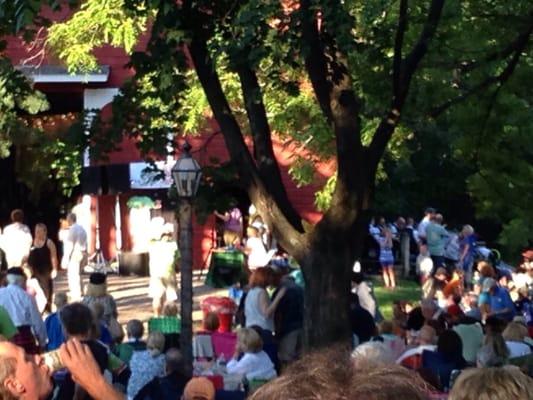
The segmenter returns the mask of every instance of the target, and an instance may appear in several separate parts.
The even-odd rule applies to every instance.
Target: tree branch
[[[438,25],[440,21],[445,0],[432,0],[424,26],[418,40],[408,55],[401,63],[400,74],[397,88],[397,92],[393,92],[393,97],[390,109],[385,117],[383,117],[374,135],[371,143],[368,149],[369,163],[372,171],[375,171],[390,139],[399,121],[402,109],[408,94],[411,81],[414,74],[417,70],[420,62],[427,52],[429,43],[435,35]],[[398,29],[400,31],[401,23],[400,21]]]
[[[400,90],[401,78],[402,57],[403,43],[405,34],[407,27],[407,18],[408,0],[401,0],[399,10],[398,26],[395,38],[394,52],[393,65],[393,92],[395,97],[399,94]]]
[[[251,200],[261,213],[269,227],[273,227],[273,232],[280,240],[285,248],[300,257],[306,246],[306,241],[301,221],[298,226],[293,226],[285,216],[287,213],[282,211],[279,205],[265,186],[243,138],[240,128],[227,101],[214,65],[206,47],[205,38],[195,36],[194,31],[188,48],[196,71],[214,115],[221,128],[232,161],[237,166],[242,183],[247,190]]]
[[[241,61],[236,65],[236,70],[241,82],[241,87],[252,135],[254,146],[254,156],[261,178],[284,212],[286,217],[292,225],[301,229],[301,218],[292,205],[289,200],[281,176],[278,163],[273,150],[273,144],[271,138],[271,132],[264,105],[262,92],[256,74],[245,62]]]
[[[531,24],[526,32],[520,35],[513,43],[513,49],[514,53],[504,70],[499,74],[495,76],[490,76],[470,89],[454,98],[447,101],[440,105],[435,107],[429,112],[429,117],[436,118],[442,114],[451,107],[461,103],[469,98],[473,95],[481,91],[494,84],[501,85],[505,83],[510,78],[519,62],[521,55],[526,49],[529,43],[529,38],[533,33],[533,24]]]
[[[301,0],[300,5],[300,10],[302,29],[302,54],[304,54],[305,66],[320,106],[335,134],[336,140],[337,164],[337,186],[343,186],[346,190],[335,191],[332,204],[348,206],[350,194],[358,190],[361,182],[353,172],[361,169],[362,164],[362,145],[360,135],[360,102],[352,86],[352,82],[347,63],[347,59],[338,46],[335,40],[327,31],[327,22],[334,24],[334,21],[323,21],[323,32],[319,31],[317,17],[312,9],[310,0]],[[342,4],[335,2],[331,6],[342,8]]]

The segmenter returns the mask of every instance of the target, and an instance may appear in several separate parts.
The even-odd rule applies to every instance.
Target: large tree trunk
[[[365,216],[360,212],[354,222],[349,227],[339,227],[332,223],[321,222],[312,234],[308,253],[302,262],[305,284],[304,340],[306,349],[322,348],[334,344],[341,343],[347,345],[351,343],[351,329],[348,317],[351,272],[354,262],[360,254],[365,232],[364,225]]]

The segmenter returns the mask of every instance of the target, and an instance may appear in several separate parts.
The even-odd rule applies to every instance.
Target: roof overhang
[[[110,72],[110,66],[106,65],[99,66],[96,70],[88,73],[79,74],[75,73],[73,74],[68,72],[66,68],[59,66],[46,65],[42,66],[25,65],[16,67],[21,72],[35,83],[104,83],[108,81]]]

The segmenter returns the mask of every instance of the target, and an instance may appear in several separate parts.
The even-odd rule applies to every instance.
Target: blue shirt
[[[59,348],[61,344],[65,342],[65,336],[64,338],[62,327],[59,316],[59,313],[56,312],[49,315],[44,321],[48,337],[48,342],[46,348],[47,351],[51,351]]]
[[[496,313],[506,308],[512,311],[508,313],[501,314],[502,317],[510,321],[514,317],[515,313],[515,307],[513,302],[508,292],[505,288],[499,287],[495,287],[494,290],[490,297],[490,301],[491,313]]]

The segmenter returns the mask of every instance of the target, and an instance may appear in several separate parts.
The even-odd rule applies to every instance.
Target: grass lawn
[[[405,300],[415,302],[420,301],[421,293],[420,286],[412,280],[401,280],[397,281],[397,286],[395,290],[388,290],[383,285],[382,279],[379,277],[372,277],[371,279],[374,285],[374,293],[379,306],[379,308],[385,319],[392,319],[392,305],[395,300]]]

